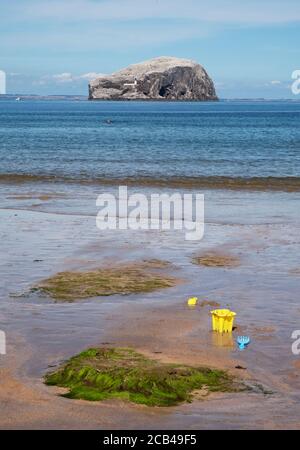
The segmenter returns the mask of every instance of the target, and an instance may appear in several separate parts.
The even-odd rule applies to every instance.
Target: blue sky
[[[215,83],[218,95],[225,98],[240,97],[295,98],[290,89],[292,72],[300,67],[300,0],[294,0],[78,0],[0,0],[0,68],[7,73],[7,93],[66,94],[87,94],[88,80],[99,74],[112,72],[130,64],[154,57],[165,55],[194,59],[204,66]]]

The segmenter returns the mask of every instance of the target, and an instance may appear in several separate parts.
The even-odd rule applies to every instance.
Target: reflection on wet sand
[[[228,348],[233,349],[235,348],[235,344],[232,333],[224,333],[222,334],[217,332],[213,332],[211,333],[212,341],[212,345],[218,347],[224,347]]]

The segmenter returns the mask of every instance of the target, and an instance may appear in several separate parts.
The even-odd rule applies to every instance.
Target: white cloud
[[[199,20],[203,22],[250,24],[275,23],[295,22],[300,20],[300,5],[298,0],[253,0],[249,1],[233,0],[188,0],[143,0],[104,0],[100,1],[90,0],[31,0],[24,2],[17,0],[11,0],[8,4],[1,7],[7,16],[8,12],[14,20],[36,20],[53,19],[60,22],[89,21],[157,19],[184,19]]]
[[[80,75],[76,78],[81,79],[82,79],[90,81],[96,78],[102,77],[106,75],[102,73],[90,72],[88,73],[87,73]]]
[[[60,74],[56,74],[52,76],[53,79],[59,83],[68,83],[73,81],[73,77],[71,73],[67,72],[64,72]]]
[[[265,82],[263,85],[266,87],[271,88],[275,88],[280,89],[278,88],[285,89],[290,89],[290,82],[277,80],[271,80],[273,81]]]
[[[100,27],[97,24],[79,25],[84,30],[84,34],[78,32],[75,27],[65,27],[55,34],[49,33],[42,33],[32,27],[24,34],[23,30],[18,30],[8,31],[4,36],[2,41],[3,51],[9,48],[9,53],[20,51],[20,43],[24,48],[32,50],[43,49],[47,47],[56,48],[56,55],[59,54],[61,49],[65,52],[84,51],[84,52],[101,51],[102,49],[117,50],[131,48],[140,48],[146,46],[158,45],[196,38],[205,37],[214,33],[215,30],[213,26],[209,27],[202,24],[200,27],[198,23],[188,24],[183,24],[179,27],[177,23],[165,23],[161,22],[154,25],[151,23],[143,24],[139,22],[130,25],[122,24],[105,24]]]
[[[105,76],[105,74],[94,72],[90,72],[78,75],[70,73],[71,72],[62,72],[62,73],[50,75],[45,75],[40,78],[40,79],[32,81],[34,85],[43,85],[55,83],[58,84],[71,83],[75,83],[91,81],[93,79],[103,76]]]

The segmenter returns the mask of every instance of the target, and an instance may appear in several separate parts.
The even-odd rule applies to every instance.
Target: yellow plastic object
[[[196,297],[193,297],[189,298],[187,303],[188,303],[189,306],[195,306],[197,304],[198,300],[198,298]]]
[[[221,333],[225,332],[228,333],[232,332],[233,324],[236,313],[227,309],[218,309],[211,311],[212,317],[212,327],[213,331],[217,331],[217,332]]]

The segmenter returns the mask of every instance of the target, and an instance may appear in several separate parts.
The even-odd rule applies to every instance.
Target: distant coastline
[[[0,95],[0,101],[3,100],[14,100],[18,99],[23,100],[50,100],[55,101],[60,100],[79,101],[83,101],[88,100],[88,96],[86,95],[48,95],[26,94],[6,94],[4,95]]]
[[[59,101],[59,100],[64,101],[88,101],[88,95],[84,95],[80,94],[76,95],[72,95],[66,94],[67,95],[59,94],[44,95],[32,94],[10,94],[0,95],[0,101],[11,100],[16,100],[18,97],[22,100],[31,100],[36,101],[40,100]],[[219,98],[219,102],[276,102],[281,102],[300,103],[300,98],[282,98],[278,99],[259,98]],[[185,102],[190,102],[191,100],[184,101],[180,100],[174,100],[172,101],[180,103]],[[107,101],[112,102],[115,100],[96,100],[99,101]],[[155,100],[149,100],[150,102]],[[131,100],[134,101],[139,101],[137,100]],[[196,100],[192,102],[197,102]]]

